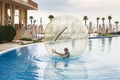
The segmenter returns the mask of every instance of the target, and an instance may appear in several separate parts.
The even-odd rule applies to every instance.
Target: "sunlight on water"
[[[116,37],[117,38],[105,38],[93,40],[89,40],[89,46],[90,44],[89,48],[91,52],[93,52],[92,56],[94,56],[94,58],[100,62],[104,63],[104,64],[112,66],[112,67],[115,66],[114,68],[118,70],[120,70],[120,62],[119,64],[120,58],[120,52],[119,54],[120,46],[120,41],[119,43],[120,39],[120,38]],[[97,52],[98,51],[100,52]]]

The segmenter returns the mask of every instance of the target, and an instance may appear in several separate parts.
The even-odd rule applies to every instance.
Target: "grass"
[[[39,40],[33,40],[32,44],[33,43],[35,43],[44,42],[40,40],[42,39],[37,39]]]
[[[99,33],[99,36],[111,36],[111,33],[107,33],[103,34]]]
[[[103,34],[103,36],[111,36],[111,34],[109,33],[105,33],[107,34]]]

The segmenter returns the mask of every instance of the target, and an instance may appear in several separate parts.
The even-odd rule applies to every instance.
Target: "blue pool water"
[[[0,80],[120,80],[120,62],[119,64],[120,58],[120,37],[115,37],[113,38],[107,38],[93,39],[89,39],[89,42],[87,48],[80,57],[72,57],[69,59],[63,59],[60,57],[53,57],[45,50],[44,45],[43,43],[39,43],[27,46],[21,47],[0,53]]]

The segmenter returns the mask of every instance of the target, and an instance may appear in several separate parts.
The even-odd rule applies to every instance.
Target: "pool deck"
[[[13,40],[13,42],[8,43],[0,44],[0,52],[13,48],[20,46],[21,46],[22,43],[25,43],[23,44],[27,43],[31,43],[31,41],[23,41],[17,40]],[[118,37],[118,35],[114,35],[116,36],[99,36],[95,37],[97,36],[93,37],[88,37],[88,39],[94,39],[103,38],[107,38]]]
[[[12,42],[8,43],[0,44],[0,52],[3,51],[16,47],[20,46],[20,44],[15,43]]]
[[[13,40],[12,42],[0,44],[0,52],[13,48],[21,46],[24,44],[24,45],[31,44],[32,44],[33,41],[27,41],[17,40]]]

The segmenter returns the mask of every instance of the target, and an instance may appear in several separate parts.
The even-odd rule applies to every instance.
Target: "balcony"
[[[18,0],[20,1],[28,4],[33,7],[37,9],[38,7],[37,3],[33,2],[35,1],[29,0]]]
[[[25,3],[32,7],[34,7],[34,9],[37,9],[38,8],[38,4],[31,0],[18,0]]]
[[[24,2],[27,3],[28,3],[28,0],[19,0]]]
[[[38,4],[31,0],[8,0],[10,1],[6,0],[0,0],[1,1],[6,3],[16,5],[14,6],[20,7],[31,10],[37,10],[38,8]]]
[[[33,0],[28,0],[28,4],[36,8],[38,8],[38,4],[32,1]]]

